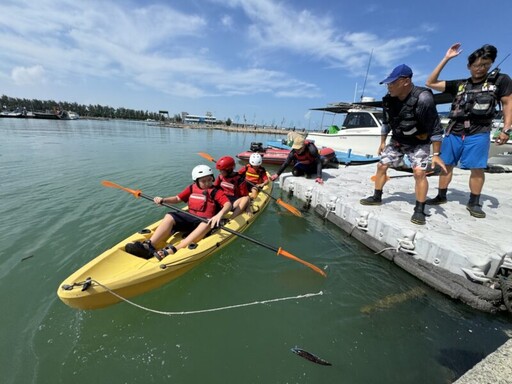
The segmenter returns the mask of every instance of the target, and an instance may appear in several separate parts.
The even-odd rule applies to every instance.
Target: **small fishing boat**
[[[184,249],[181,249],[159,261],[154,257],[148,260],[140,258],[126,252],[125,247],[127,243],[149,239],[161,221],[156,222],[130,236],[106,251],[79,269],[64,280],[57,290],[58,297],[68,306],[79,309],[96,309],[106,307],[122,300],[121,298],[130,298],[147,292],[157,288],[182,275],[228,244],[238,236],[230,231],[243,232],[257,219],[269,202],[273,184],[268,184],[252,203],[252,214],[243,213],[231,220],[208,236]],[[156,244],[157,249],[171,244],[175,245],[182,240],[182,233],[176,232],[162,244]]]

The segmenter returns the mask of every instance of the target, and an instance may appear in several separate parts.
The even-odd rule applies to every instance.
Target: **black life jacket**
[[[392,136],[399,139],[401,138],[408,142],[415,143],[427,143],[431,141],[428,135],[429,128],[423,125],[417,118],[416,109],[420,94],[426,91],[433,93],[430,89],[422,87],[414,86],[405,100],[401,101],[396,97],[391,97],[388,93],[383,99],[384,117],[384,123],[388,123],[392,130]]]
[[[458,121],[463,121],[468,120],[473,121],[477,120],[480,123],[491,122],[495,116],[498,103],[497,89],[496,81],[499,74],[498,68],[490,72],[484,82],[480,84],[472,84],[469,79],[459,85],[457,93],[451,107],[449,118]]]

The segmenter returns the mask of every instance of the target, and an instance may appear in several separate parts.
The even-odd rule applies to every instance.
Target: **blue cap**
[[[413,73],[410,67],[404,64],[401,64],[393,69],[393,70],[387,78],[380,82],[380,84],[388,84],[402,77],[409,78],[413,77]]]

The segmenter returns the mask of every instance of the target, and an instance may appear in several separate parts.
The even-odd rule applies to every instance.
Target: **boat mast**
[[[372,50],[369,59],[368,65],[365,78],[364,81],[363,87],[360,100],[362,101],[364,94],[366,83],[369,72],[370,67],[373,53],[373,48]]]

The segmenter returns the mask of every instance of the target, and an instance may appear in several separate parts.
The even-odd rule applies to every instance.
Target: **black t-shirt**
[[[467,135],[473,135],[473,134],[490,132],[493,126],[484,121],[480,121],[476,120],[470,120],[470,125],[469,130],[464,130],[464,121],[457,121],[451,129],[450,133],[460,135],[464,134]],[[512,79],[506,74],[499,74],[496,80],[495,84],[497,88],[496,93],[498,101],[503,97],[512,94]],[[481,88],[484,83],[484,80],[474,84],[470,77],[469,79],[463,79],[446,81],[445,92],[456,96],[460,85],[467,82],[471,85],[472,90]]]

